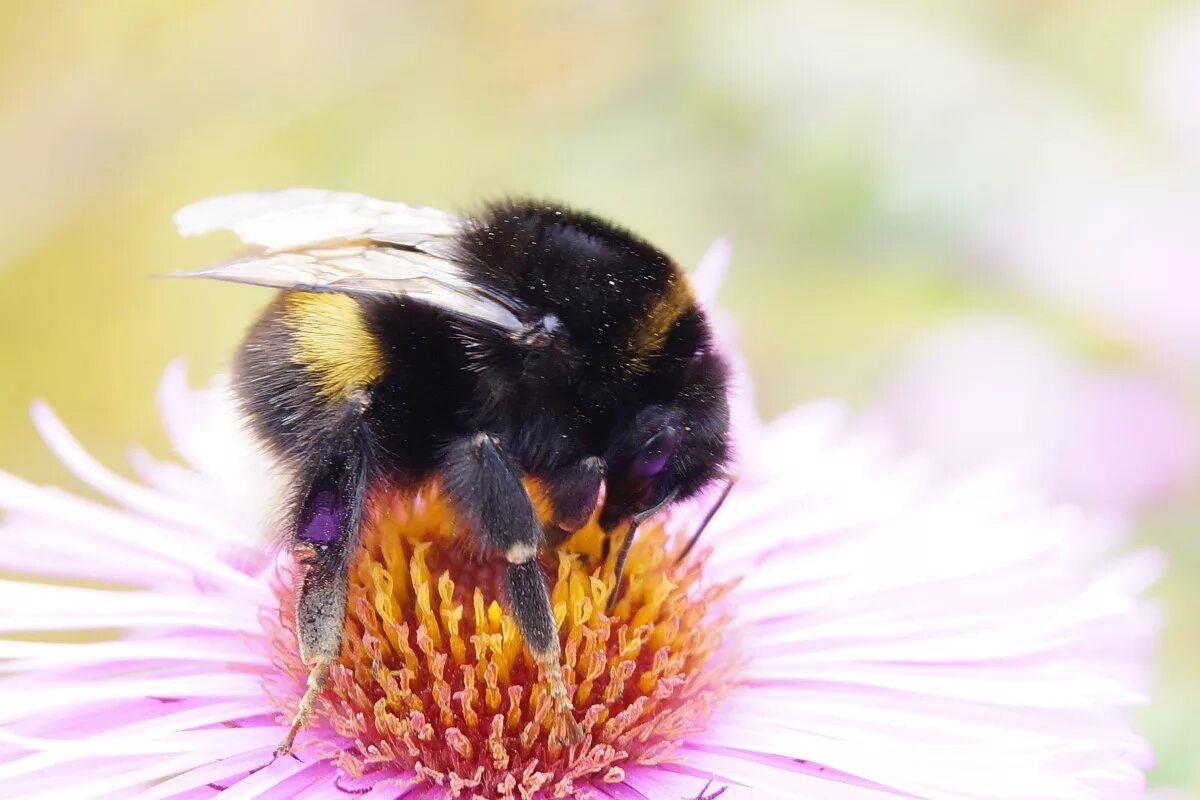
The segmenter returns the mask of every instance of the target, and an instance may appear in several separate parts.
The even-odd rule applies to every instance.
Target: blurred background
[[[489,194],[528,193],[568,200],[631,226],[688,265],[720,234],[732,238],[735,258],[722,300],[739,321],[765,415],[817,397],[841,396],[903,444],[935,453],[950,470],[994,459],[1020,464],[1055,497],[1135,526],[1138,541],[1165,549],[1171,568],[1157,588],[1167,619],[1156,699],[1140,721],[1158,751],[1157,787],[1200,788],[1200,484],[1196,470],[1200,419],[1200,4],[1178,0],[772,0],[735,3],[533,2],[483,3],[133,0],[96,3],[0,3],[0,468],[79,489],[39,444],[26,415],[31,398],[46,397],[98,457],[117,465],[134,441],[165,451],[154,406],[155,382],[170,359],[184,357],[196,383],[220,369],[267,295],[243,286],[147,280],[153,275],[226,256],[230,239],[182,240],[173,231],[169,214],[194,199],[231,191],[298,186],[336,188],[464,211]]]

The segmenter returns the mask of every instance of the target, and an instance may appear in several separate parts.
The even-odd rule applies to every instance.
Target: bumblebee
[[[729,455],[728,367],[714,349],[709,325],[681,270],[663,253],[635,235],[594,216],[551,204],[505,199],[470,217],[346,193],[297,189],[217,197],[186,207],[175,218],[183,234],[232,230],[250,247],[230,261],[185,275],[268,286],[282,290],[249,332],[235,357],[232,385],[250,428],[292,477],[283,512],[290,544],[303,569],[295,614],[301,658],[311,670],[306,693],[277,753],[286,754],[315,704],[342,646],[349,568],[370,497],[380,489],[412,489],[436,480],[480,551],[503,560],[508,606],[545,679],[569,742],[581,736],[560,671],[560,645],[539,554],[558,547],[599,509],[599,524],[616,546],[611,604],[619,594],[624,563],[638,524],[668,504],[691,497],[721,476]],[[522,480],[534,477],[546,489],[552,518],[540,522]]]

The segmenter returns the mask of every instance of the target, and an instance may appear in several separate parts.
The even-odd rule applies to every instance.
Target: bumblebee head
[[[639,521],[668,503],[691,497],[723,473],[729,458],[729,418],[726,364],[716,353],[707,348],[698,352],[675,378],[668,374],[657,375],[656,401],[642,406],[614,430],[605,457],[607,468],[605,501],[599,522],[607,532],[629,520]]]
[[[555,414],[570,420],[565,426],[580,437],[580,452],[557,453],[558,440],[527,433],[523,438],[526,466],[573,462],[581,456],[602,456],[606,469],[606,499],[600,522],[609,529],[673,500],[690,497],[723,472],[728,456],[727,368],[712,346],[708,323],[683,272],[665,253],[634,234],[597,217],[556,204],[510,200],[492,204],[468,223],[459,242],[461,259],[478,283],[516,302],[523,329],[478,337],[472,349],[473,368],[481,375],[490,404],[520,403],[527,431],[540,424],[557,436]]]

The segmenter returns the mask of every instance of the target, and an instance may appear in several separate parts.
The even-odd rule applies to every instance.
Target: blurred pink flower
[[[814,404],[757,429],[752,449],[743,450],[744,478],[704,536],[704,582],[741,581],[725,600],[732,615],[725,642],[746,660],[710,719],[677,739],[673,758],[654,765],[628,761],[606,777],[577,780],[574,796],[625,798],[934,798],[1129,798],[1139,793],[1151,753],[1131,729],[1126,707],[1143,701],[1156,615],[1138,598],[1159,567],[1155,553],[1109,554],[1116,540],[1072,513],[1047,509],[994,474],[940,483],[918,462],[893,460],[877,439],[847,430],[838,407]],[[0,781],[8,798],[288,798],[345,796],[431,798],[456,794],[398,765],[342,786],[329,752],[270,761],[283,717],[265,688],[300,683],[271,658],[279,606],[272,579],[281,559],[247,526],[244,506],[228,502],[222,476],[243,466],[221,458],[216,393],[192,393],[174,368],[164,381],[162,411],[177,451],[204,461],[204,470],[138,458],[144,486],[116,476],[91,459],[45,406],[35,406],[34,419],[49,445],[77,475],[112,500],[106,505],[0,474],[0,506],[7,509],[0,569],[84,586],[4,581],[4,631],[38,635],[81,630],[101,637],[94,643],[0,640],[7,678],[0,686]],[[686,508],[670,517],[668,527],[689,531],[703,507]],[[322,720],[307,735],[338,739]]]
[[[978,318],[952,323],[931,334],[914,349],[877,402],[872,414],[905,445],[924,449],[953,470],[1000,462],[1018,466],[1033,485],[1044,486],[1061,498],[1084,504],[1089,508],[1129,512],[1182,487],[1196,467],[1195,432],[1184,410],[1151,378],[1131,370],[1088,368],[1076,362],[1033,326],[1002,318]]]
[[[731,30],[714,28],[702,61],[710,80],[743,100],[750,98],[770,116],[761,127],[764,147],[795,148],[800,141],[845,140],[874,174],[876,200],[864,215],[857,235],[887,248],[934,254],[965,272],[986,272],[1063,307],[1084,312],[1155,356],[1190,365],[1200,362],[1200,223],[1200,183],[1172,153],[1156,153],[1062,84],[966,26],[895,3],[794,3],[777,0],[756,5],[732,21]],[[1200,9],[1189,5],[1149,42],[1148,99],[1152,112],[1195,166],[1200,160]]]
[[[1200,360],[1200,314],[1196,313],[1195,299],[1200,293],[1200,194],[1162,179],[1140,178],[1099,186],[1085,182],[1077,186],[1048,188],[1030,197],[1028,202],[995,227],[989,246],[993,262],[1011,277],[1067,308],[1081,309],[1165,362],[1193,364]]]

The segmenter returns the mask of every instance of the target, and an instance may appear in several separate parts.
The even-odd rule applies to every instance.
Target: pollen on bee
[[[726,620],[721,601],[730,584],[702,584],[703,557],[675,565],[673,541],[661,524],[644,524],[629,556],[624,593],[611,612],[606,611],[612,568],[600,562],[603,534],[593,519],[556,553],[543,555],[561,647],[561,673],[585,736],[580,744],[568,747],[555,732],[556,718],[544,677],[505,607],[501,589],[506,560],[469,557],[452,514],[433,489],[413,497],[387,496],[376,501],[352,570],[343,650],[314,714],[314,727],[301,736],[296,747],[333,759],[348,775],[367,780],[400,774],[448,788],[447,796],[525,798],[541,791],[549,797],[573,797],[591,782],[619,781],[628,765],[657,763],[674,757],[675,742],[704,721],[714,701],[727,690],[740,663],[738,654],[723,642]],[[282,713],[291,713],[302,692],[306,669],[297,656],[291,614],[269,614],[275,661],[292,682],[270,688]],[[280,608],[291,608],[291,580],[278,581]]]
[[[505,555],[508,562],[514,564],[524,564],[536,556],[536,548],[531,545],[523,543],[517,543],[509,548]]]

